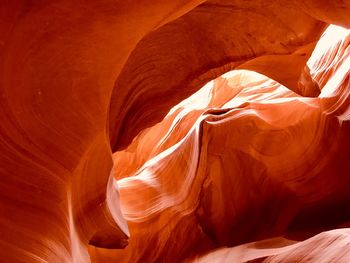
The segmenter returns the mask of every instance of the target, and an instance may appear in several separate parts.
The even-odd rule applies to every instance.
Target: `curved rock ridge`
[[[239,67],[256,71],[268,76],[293,90],[298,91],[298,80],[300,73],[313,49],[313,43],[317,40],[324,29],[326,23],[350,27],[350,2],[340,0],[330,1],[322,0],[302,1],[298,0],[288,1],[282,1],[260,0],[256,1],[234,0],[209,0],[195,8],[190,12],[169,24],[158,28],[149,34],[140,41],[131,54],[115,84],[110,111],[110,127],[111,143],[114,150],[124,149],[140,131],[146,127],[150,127],[160,121],[171,107],[192,94],[207,82],[230,70]],[[313,93],[301,94],[311,96],[318,95],[315,89]],[[161,105],[154,106],[153,101],[162,101]],[[309,69],[304,69],[307,74]],[[308,45],[303,49],[299,48]]]
[[[132,238],[128,247],[121,251],[110,251],[91,249],[91,254],[96,262],[107,262],[112,259],[123,262],[178,262],[221,246],[233,246],[242,243],[305,230],[316,215],[320,217],[313,227],[318,231],[341,223],[350,218],[350,214],[346,211],[350,197],[349,189],[350,185],[350,165],[348,161],[349,137],[349,110],[350,30],[331,25],[325,31],[307,63],[308,73],[312,81],[320,90],[320,95],[315,98],[301,96],[263,75],[251,71],[241,70],[231,71],[208,83],[197,92],[173,108],[161,122],[142,131],[127,148],[114,154],[114,174],[119,187],[122,213],[128,222]],[[237,259],[236,248],[226,252],[214,252],[201,260],[230,258]],[[293,260],[293,254],[282,251],[272,252],[276,259]],[[328,242],[325,233],[305,242],[310,246],[318,242]],[[304,252],[303,243],[293,248],[299,256]],[[331,215],[332,206],[341,211]],[[339,246],[334,253],[339,253]]]
[[[300,73],[312,51],[317,40],[324,30],[325,26],[323,22],[314,19],[293,3],[260,0],[252,2],[246,1],[234,1],[230,0],[216,1],[211,0],[199,6],[180,18],[162,27],[143,38],[134,49],[116,82],[112,97],[113,105],[110,112],[110,132],[115,149],[125,147],[145,125],[150,126],[161,120],[171,107],[192,94],[207,82],[234,68],[248,69],[263,73],[296,91],[298,88],[297,83]],[[154,107],[154,101],[162,100],[160,105]]]
[[[302,242],[295,242],[280,238],[247,244],[232,248],[226,248],[218,250],[195,260],[192,262],[203,263],[220,262],[224,263],[233,262],[267,262],[271,263],[280,262],[318,262],[322,263],[337,262],[345,262],[349,261],[350,255],[350,231],[347,227],[346,229],[340,229],[324,232]]]

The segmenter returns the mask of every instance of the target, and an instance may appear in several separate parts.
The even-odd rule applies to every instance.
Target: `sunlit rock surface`
[[[350,132],[349,85],[349,1],[203,1],[119,1],[5,1],[0,4],[0,257],[2,262],[209,262],[263,260],[275,262],[286,261],[349,262],[348,234],[350,187],[349,137]],[[340,226],[344,229],[320,233]],[[314,249],[314,253],[306,257],[306,251]]]
[[[193,261],[198,263],[223,262],[291,262],[318,262],[322,263],[335,262],[347,262],[350,257],[350,229],[338,229],[335,230],[324,232],[302,242],[295,242],[288,240],[279,238],[251,243],[231,248],[220,249]]]
[[[114,154],[114,175],[118,180],[122,211],[129,224],[132,237],[129,246],[113,255],[118,261],[133,262],[181,261],[192,255],[221,246],[230,246],[280,235],[295,235],[299,231],[319,231],[341,223],[349,218],[348,205],[350,198],[350,170],[348,150],[350,146],[349,133],[349,83],[350,35],[348,30],[331,25],[323,35],[306,65],[312,84],[301,78],[302,89],[319,87],[321,94],[317,97],[303,97],[267,77],[251,71],[234,70],[210,82],[197,92],[173,108],[161,122],[141,132],[126,149]],[[237,251],[242,248],[236,248],[231,251],[221,250],[201,259],[205,262],[224,259],[236,261],[246,261]],[[277,251],[274,260],[300,260],[305,251],[304,243],[292,248],[296,255]],[[305,242],[308,246],[327,243],[327,234],[322,235]],[[97,259],[102,260],[107,251],[97,252]],[[337,242],[331,245],[342,251],[348,247],[339,248]],[[339,256],[347,258],[350,254],[346,253]],[[319,255],[312,258],[316,262]]]

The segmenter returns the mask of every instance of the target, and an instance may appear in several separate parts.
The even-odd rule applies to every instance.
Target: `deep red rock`
[[[156,1],[54,1],[4,0],[0,5],[0,247],[0,262],[125,262],[234,261],[265,260],[269,262],[291,261],[336,262],[349,261],[348,229],[317,233],[336,228],[349,221],[350,178],[349,153],[349,72],[350,66],[349,51],[350,1],[234,1],[230,0]],[[286,237],[267,241],[259,240],[278,237]],[[315,253],[305,255],[312,248]]]

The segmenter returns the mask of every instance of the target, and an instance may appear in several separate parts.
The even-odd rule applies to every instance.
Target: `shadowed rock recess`
[[[350,0],[283,0],[279,1],[265,0],[156,0],[148,1],[90,0],[82,1],[2,0],[0,4],[0,263],[47,263],[180,262],[350,262]]]

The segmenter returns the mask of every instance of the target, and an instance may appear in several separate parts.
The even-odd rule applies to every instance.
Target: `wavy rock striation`
[[[121,196],[121,208],[130,228],[132,238],[128,247],[112,256],[118,261],[133,262],[178,262],[196,254],[221,246],[232,246],[246,242],[282,235],[296,236],[304,231],[317,232],[348,220],[350,215],[347,209],[350,198],[348,190],[350,186],[348,152],[350,145],[349,105],[350,31],[336,26],[329,26],[318,43],[306,65],[313,83],[312,88],[320,87],[320,95],[314,98],[301,96],[265,76],[247,70],[234,70],[210,82],[197,92],[173,108],[161,122],[141,132],[126,149],[114,154],[115,167],[114,172]],[[292,254],[278,250],[272,260],[300,260],[305,250],[302,242]],[[240,257],[237,251],[242,248],[215,252],[201,260],[224,259],[237,261]],[[327,233],[305,242],[309,246],[328,242]],[[101,251],[95,256],[103,262],[103,254],[109,253]],[[329,249],[333,246],[340,250],[336,241]],[[339,258],[348,257],[348,252]],[[319,255],[312,258],[316,262]],[[316,214],[319,219],[314,222]],[[304,89],[309,86],[299,86]]]
[[[327,243],[331,234],[324,234],[282,249],[251,257],[250,245],[234,246],[282,235],[289,240],[301,240],[349,221],[349,161],[349,45],[350,1],[284,1],[205,0],[125,1],[111,0],[91,1],[55,1],[3,0],[0,9],[0,262],[178,262],[182,260],[231,259],[249,260],[274,257],[289,261],[290,251],[295,251],[293,259],[300,259],[304,248],[322,244],[340,260],[347,260],[347,230],[336,230],[337,242]],[[318,252],[312,260],[322,259],[322,250]],[[243,251],[248,257],[240,258],[236,251]]]

